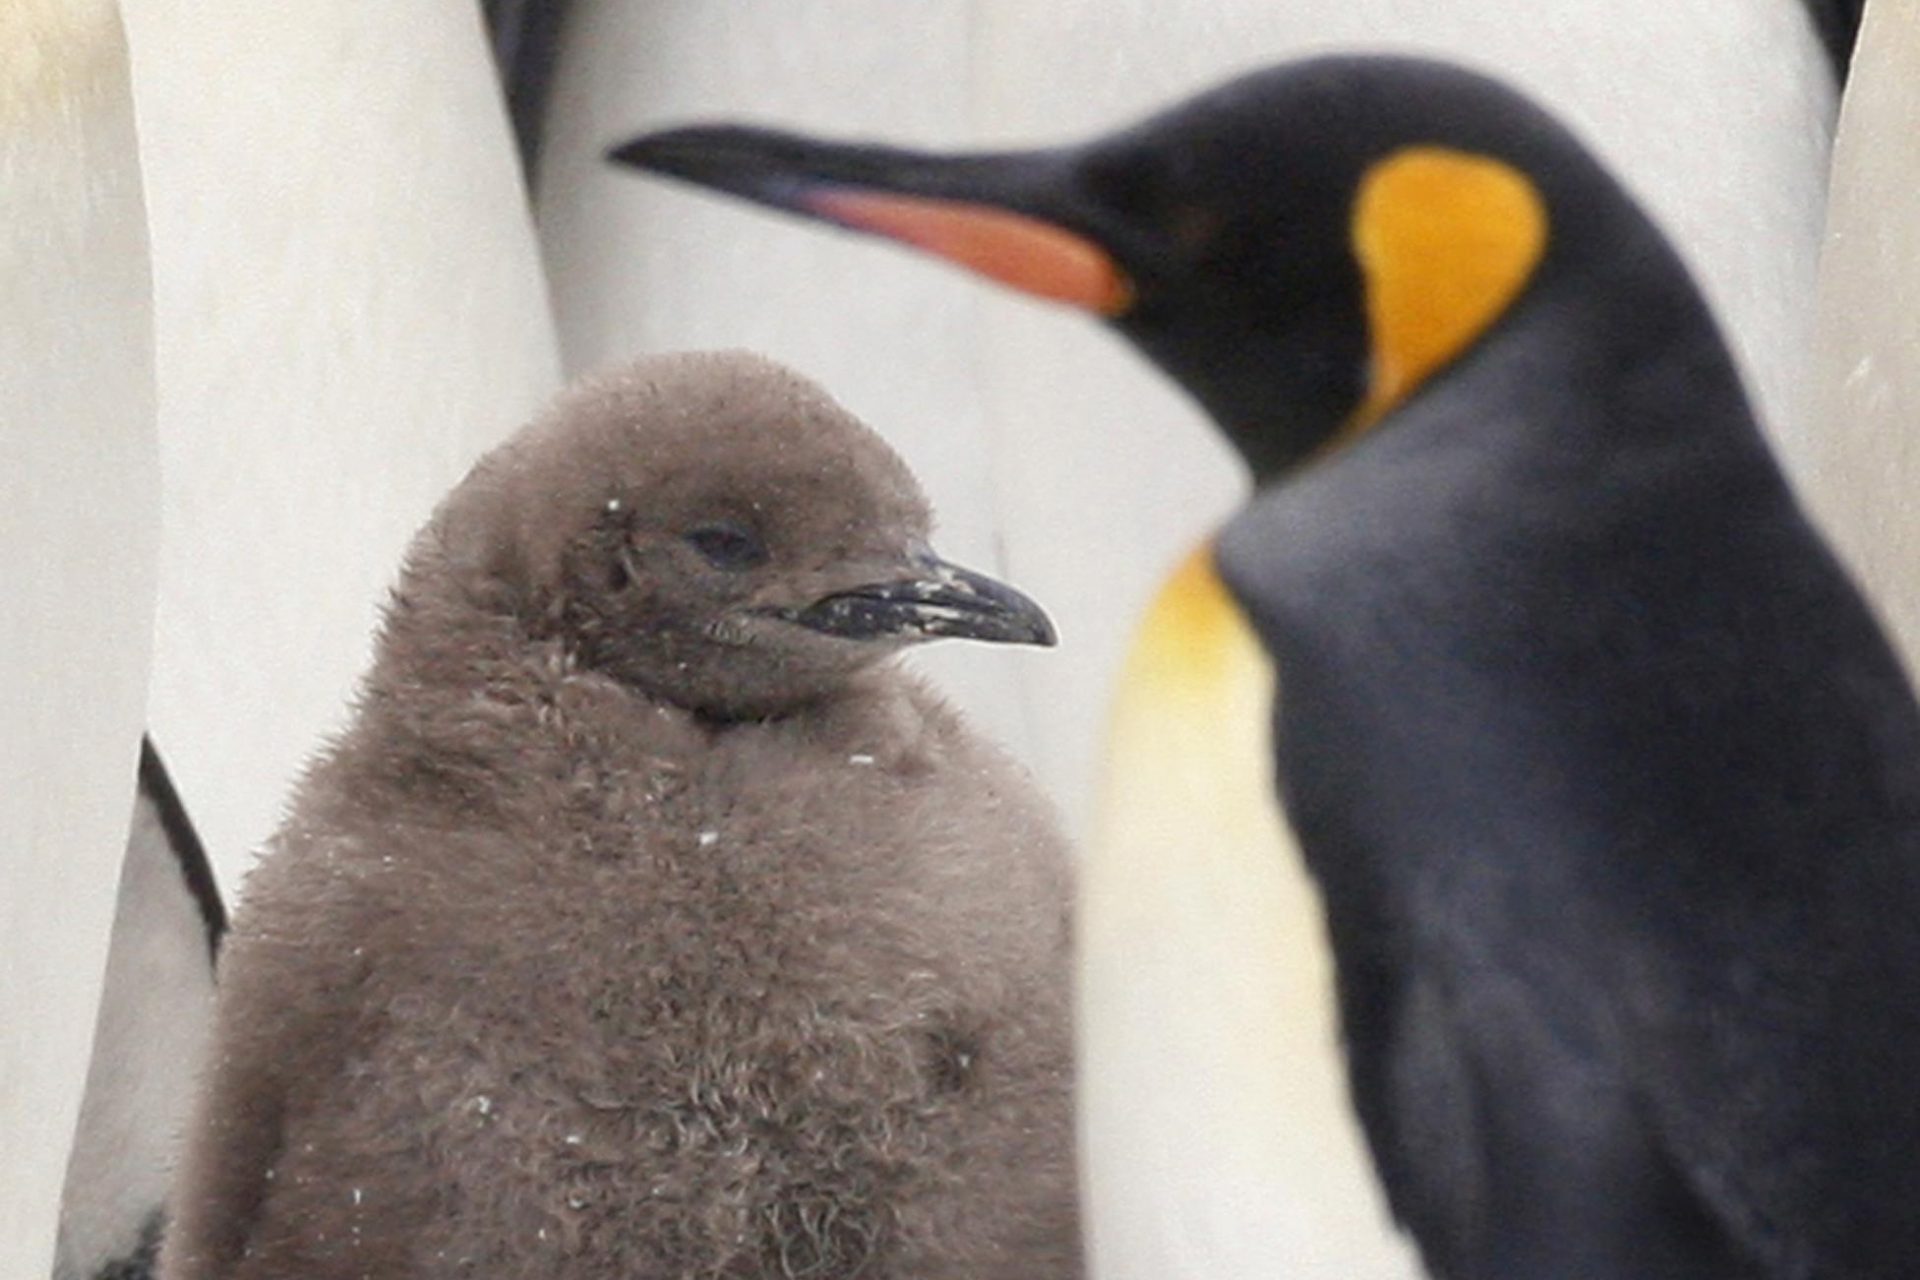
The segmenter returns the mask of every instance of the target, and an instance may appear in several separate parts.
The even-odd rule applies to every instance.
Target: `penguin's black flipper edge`
[[[523,163],[531,179],[539,160],[547,102],[550,98],[559,49],[560,34],[570,6],[570,0],[483,0],[483,7],[506,102]]]
[[[191,1104],[212,1019],[213,964],[226,917],[204,849],[151,739],[142,737],[136,798],[120,870],[112,934],[82,1105],[68,1158],[56,1244],[54,1280],[134,1280],[152,1273],[180,1127]]]
[[[228,926],[228,915],[205,848],[151,736],[143,734],[138,770],[139,795],[151,807],[179,870],[182,881],[199,910],[206,933],[210,956],[217,956],[219,944]]]
[[[1828,54],[1837,80],[1843,84],[1847,78],[1866,0],[1804,0],[1808,17]]]

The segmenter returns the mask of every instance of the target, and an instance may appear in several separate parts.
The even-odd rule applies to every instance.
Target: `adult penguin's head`
[[[1645,225],[1615,184],[1564,129],[1512,90],[1446,63],[1403,58],[1335,57],[1279,66],[1238,79],[1123,130],[1078,146],[1026,152],[941,156],[724,126],[684,128],[641,137],[614,150],[614,159],[922,248],[1024,291],[1100,313],[1201,402],[1264,480],[1371,427],[1430,377],[1455,362],[1566,261],[1605,259],[1631,272],[1634,253],[1566,253],[1567,243]]]

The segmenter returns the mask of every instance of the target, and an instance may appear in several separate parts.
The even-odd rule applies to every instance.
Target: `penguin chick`
[[[929,511],[911,475],[878,438],[798,376],[746,354],[696,354],[648,360],[579,392],[482,461],[442,505],[408,554],[352,724],[307,775],[248,888],[224,957],[213,1067],[185,1159],[161,1272],[169,1280],[739,1277],[1063,1277],[1079,1273],[1071,1156],[1067,990],[1069,866],[1054,820],[1026,776],[888,657],[930,636],[1051,644],[1051,625],[1025,596],[936,559],[925,545]]]

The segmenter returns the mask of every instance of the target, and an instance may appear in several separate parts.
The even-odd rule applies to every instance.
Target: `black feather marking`
[[[1804,0],[1808,16],[1832,62],[1837,82],[1844,84],[1855,47],[1865,0]]]
[[[210,955],[217,956],[220,941],[228,926],[227,914],[207,854],[150,735],[143,735],[138,772],[139,791],[154,805],[171,850],[177,860],[183,881],[198,905],[205,928]]]
[[[496,61],[529,187],[533,185],[542,139],[545,110],[550,95],[562,27],[569,8],[568,0],[482,0]]]
[[[144,1222],[134,1250],[125,1256],[105,1262],[91,1280],[152,1280],[156,1272],[159,1247],[162,1238],[164,1217],[162,1211],[155,1209]],[[145,753],[143,749],[143,767]]]

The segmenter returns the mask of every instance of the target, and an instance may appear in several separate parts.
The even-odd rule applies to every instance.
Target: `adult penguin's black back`
[[[1278,788],[1325,896],[1356,1102],[1394,1209],[1443,1278],[1910,1276],[1920,1240],[1920,713],[1878,626],[1783,484],[1705,305],[1660,233],[1567,131],[1503,87],[1450,67],[1410,60],[1342,57],[1260,72],[1088,145],[1028,153],[947,158],[735,129],[681,130],[624,146],[617,158],[928,249],[1024,289],[1100,312],[1200,401],[1250,462],[1261,489],[1219,539],[1214,563],[1278,665]]]
[[[1720,341],[1679,266],[1619,195],[1570,163],[1552,176],[1593,194],[1562,212],[1544,180],[1550,242],[1529,288],[1469,352],[1325,462],[1266,490],[1221,535],[1216,562],[1276,661],[1283,688],[1274,730],[1283,801],[1326,899],[1355,1098],[1393,1205],[1439,1276],[1887,1276],[1911,1274],[1920,1165],[1920,951],[1910,924],[1920,906],[1920,730],[1902,673],[1856,593],[1799,512],[1761,441]],[[1578,251],[1587,234],[1622,251],[1610,258]]]

